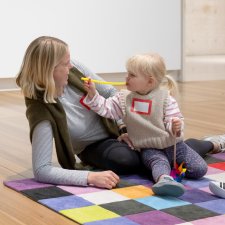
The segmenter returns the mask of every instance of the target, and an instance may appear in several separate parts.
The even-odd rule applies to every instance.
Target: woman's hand
[[[181,132],[181,126],[182,124],[181,119],[180,119],[176,117],[175,116],[172,120],[172,130],[173,134],[179,137]]]
[[[92,99],[95,95],[96,94],[96,90],[95,85],[91,80],[91,78],[89,78],[88,81],[84,81],[84,88],[87,92],[88,98]]]
[[[123,133],[116,139],[121,142],[122,142],[122,141],[126,143],[133,151],[134,149],[134,147],[132,142],[129,137],[128,133]]]
[[[93,185],[97,187],[111,189],[115,187],[118,183],[120,179],[114,172],[110,171],[104,171],[102,172],[89,172],[88,177],[88,183],[89,185]]]

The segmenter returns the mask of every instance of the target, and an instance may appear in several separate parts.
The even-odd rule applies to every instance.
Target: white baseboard
[[[209,55],[205,56],[189,56],[185,57],[184,67],[182,77],[182,81],[197,81],[218,80],[225,80],[225,55]]]
[[[15,78],[0,78],[0,91],[8,91],[15,90],[19,90],[19,87],[16,85]]]

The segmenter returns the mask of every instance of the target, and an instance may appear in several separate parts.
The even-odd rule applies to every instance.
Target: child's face
[[[126,79],[126,85],[128,90],[134,92],[138,92],[140,94],[146,94],[150,92],[153,88],[153,85],[152,78],[139,74],[133,74],[128,72]]]

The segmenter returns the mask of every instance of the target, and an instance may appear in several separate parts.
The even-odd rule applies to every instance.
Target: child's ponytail
[[[165,75],[165,83],[164,81],[162,86],[166,86],[169,91],[171,96],[175,97],[178,93],[178,87],[177,83],[172,76],[169,75]]]

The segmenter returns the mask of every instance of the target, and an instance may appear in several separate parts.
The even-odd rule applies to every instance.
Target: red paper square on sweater
[[[150,115],[151,112],[152,102],[151,100],[146,100],[135,98],[133,98],[132,101],[131,108],[131,112],[132,112],[140,114]]]

